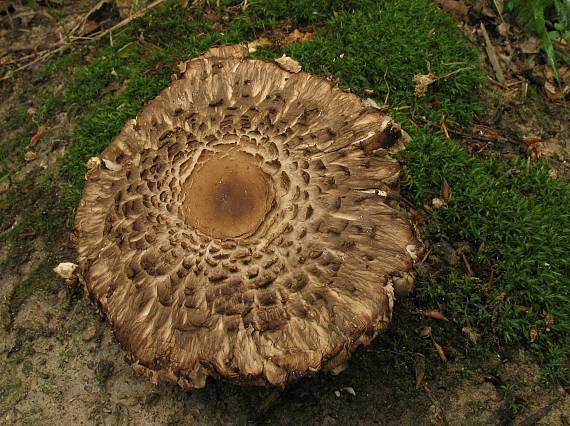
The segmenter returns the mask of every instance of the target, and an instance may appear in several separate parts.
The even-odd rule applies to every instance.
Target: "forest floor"
[[[568,425],[570,421],[569,349],[570,345],[570,153],[570,69],[560,63],[560,81],[556,81],[541,52],[539,41],[507,21],[486,2],[413,0],[283,1],[209,3],[168,0],[112,32],[105,31],[129,15],[109,1],[0,1],[0,424],[124,425],[225,424],[407,424],[466,425],[477,424]],[[56,264],[74,261],[73,216],[83,187],[86,161],[109,144],[130,117],[169,84],[178,64],[214,45],[257,41],[256,57],[270,60],[284,53],[300,62],[305,71],[326,76],[348,90],[373,99],[407,130],[413,139],[402,156],[402,208],[418,226],[427,252],[415,268],[418,278],[413,296],[398,301],[391,328],[352,356],[349,368],[338,376],[320,375],[292,385],[274,399],[271,390],[239,387],[211,380],[204,390],[188,392],[170,384],[153,385],[132,370],[104,318],[76,286],[68,286],[52,272]],[[417,75],[431,79],[425,95],[418,94]],[[494,56],[500,70],[489,61]]]

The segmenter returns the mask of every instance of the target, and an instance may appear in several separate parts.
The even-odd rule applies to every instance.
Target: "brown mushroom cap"
[[[184,75],[143,108],[139,116],[128,124],[101,156],[102,163],[90,171],[76,218],[78,238],[78,263],[88,291],[106,313],[120,343],[131,355],[136,368],[154,380],[167,379],[187,388],[203,388],[208,375],[244,384],[281,385],[321,369],[329,370],[344,362],[359,345],[366,344],[390,322],[394,294],[388,278],[411,268],[412,260],[407,248],[416,243],[409,223],[389,203],[398,180],[399,164],[386,155],[400,148],[407,137],[391,119],[376,109],[367,108],[358,96],[340,90],[324,78],[286,71],[274,63],[247,59],[247,48],[239,45],[213,49],[188,63]]]

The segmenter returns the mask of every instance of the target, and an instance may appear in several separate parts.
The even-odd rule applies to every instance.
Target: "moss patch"
[[[23,391],[23,387],[22,383],[11,374],[4,368],[1,370],[2,374],[0,380],[0,415],[5,415],[19,400],[21,396]]]

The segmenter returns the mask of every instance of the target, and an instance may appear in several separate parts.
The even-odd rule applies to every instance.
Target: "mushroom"
[[[390,322],[394,298],[390,277],[408,271],[414,261],[406,248],[417,244],[409,223],[396,208],[399,163],[389,155],[401,148],[408,137],[392,119],[376,109],[365,106],[359,96],[340,90],[327,80],[304,72],[290,73],[273,62],[248,59],[246,46],[223,46],[187,62],[183,75],[148,104],[100,155],[103,165],[90,170],[76,217],[79,270],[90,296],[102,308],[135,368],[154,381],[169,380],[187,388],[204,388],[208,376],[242,384],[280,386],[321,370],[329,371],[344,363],[357,346],[368,344]]]

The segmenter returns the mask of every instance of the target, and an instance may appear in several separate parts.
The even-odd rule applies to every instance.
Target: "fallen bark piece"
[[[463,19],[467,18],[469,12],[469,8],[463,1],[459,0],[436,0],[437,3],[441,5],[443,10],[459,18]]]

